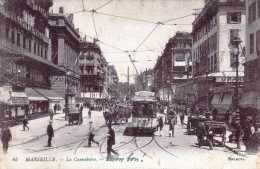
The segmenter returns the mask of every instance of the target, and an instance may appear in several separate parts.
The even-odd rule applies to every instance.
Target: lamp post
[[[235,57],[235,62],[236,74],[236,78],[234,92],[234,111],[235,109],[238,113],[239,104],[238,102],[239,100],[239,91],[238,78],[239,78],[238,74],[239,60],[239,56],[240,52],[239,50],[239,46],[242,41],[241,42],[240,37],[236,36],[236,38],[235,36],[231,42],[230,42],[229,46],[231,50],[232,50]]]
[[[69,69],[67,66],[66,68],[65,83],[65,120],[67,120],[67,116],[69,113],[69,105],[68,101],[69,97],[68,99],[69,91],[69,78],[68,80],[69,73]]]

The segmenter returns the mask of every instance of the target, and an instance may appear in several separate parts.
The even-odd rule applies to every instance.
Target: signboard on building
[[[236,82],[236,77],[234,76],[222,76],[220,77],[216,77],[216,82]],[[238,79],[239,82],[244,82],[244,77],[243,76],[239,76]]]

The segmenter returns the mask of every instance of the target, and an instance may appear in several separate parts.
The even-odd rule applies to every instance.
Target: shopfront
[[[63,109],[65,105],[65,99],[55,92],[51,90],[37,88],[33,88],[35,91],[44,97],[48,99],[48,105],[50,109],[54,110],[54,106],[57,105],[57,109],[58,107],[60,111],[63,110]]]
[[[25,91],[28,97],[29,101],[29,113],[27,114],[31,115],[43,113],[47,113],[48,111],[49,103],[48,99],[38,93],[32,88],[25,88]]]

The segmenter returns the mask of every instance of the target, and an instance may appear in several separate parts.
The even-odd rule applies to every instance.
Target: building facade
[[[193,37],[192,60],[193,64],[193,79],[197,86],[197,106],[205,109],[208,108],[214,107],[222,111],[232,110],[233,90],[232,86],[235,81],[235,73],[236,69],[235,64],[235,57],[232,51],[229,47],[229,43],[233,40],[234,37],[239,36],[242,41],[240,50],[244,51],[245,41],[246,18],[245,7],[245,0],[206,0],[205,5],[201,13],[196,18],[193,23],[193,29],[192,33]],[[244,52],[240,52],[239,60],[239,83],[243,83],[244,79],[244,69],[242,63],[245,62]]]
[[[52,84],[51,88],[63,97],[65,97],[66,89],[74,93],[76,97],[80,97],[80,78],[79,63],[80,45],[81,41],[79,33],[79,30],[74,27],[73,20],[73,14],[65,15],[62,7],[59,8],[59,14],[50,14],[49,17],[51,46],[51,50],[49,52],[51,62],[56,65],[66,70],[66,72],[62,75],[55,75],[51,77],[51,84]]]
[[[135,90],[138,91],[146,90],[149,91],[153,91],[154,89],[154,70],[152,69],[147,69],[149,70],[145,70],[145,71],[140,73],[138,77],[138,74],[135,78]]]
[[[107,70],[107,78],[108,98],[111,99],[118,99],[119,95],[118,86],[118,81],[119,81],[116,69],[115,68],[113,65],[108,65]]]
[[[246,12],[247,18],[246,41],[246,63],[244,64],[245,68],[245,81],[243,89],[243,93],[242,98],[239,104],[241,108],[243,108],[245,112],[246,110],[247,115],[252,115],[254,120],[259,123],[260,103],[260,86],[259,88],[260,80],[259,82],[260,76],[260,25],[260,0],[247,0],[246,3]]]
[[[1,21],[0,30],[0,52],[1,72],[0,77],[1,87],[6,88],[11,93],[11,102],[7,104],[8,108],[5,110],[10,110],[8,117],[29,115],[37,113],[46,112],[51,106],[54,96],[59,104],[62,99],[64,99],[51,89],[51,84],[50,77],[57,74],[59,75],[65,73],[65,70],[56,65],[51,62],[49,52],[51,48],[50,41],[48,17],[48,11],[54,2],[50,0],[43,1],[39,0],[30,0],[26,1],[14,0],[0,0],[0,23]]]
[[[81,44],[81,54],[79,62],[80,66],[81,78],[81,98],[87,100],[91,100],[104,99],[108,97],[107,86],[107,68],[108,64],[105,59],[101,52],[101,50],[99,46],[96,42],[91,42],[83,41]]]
[[[157,95],[158,98],[163,101],[172,102],[172,101],[179,102],[180,98],[176,93],[177,88],[178,84],[185,82],[191,77],[191,66],[192,64],[191,59],[191,55],[192,37],[190,33],[184,32],[177,32],[175,36],[169,39],[169,40],[165,47],[163,54],[159,58],[155,66],[154,71],[154,83]]]

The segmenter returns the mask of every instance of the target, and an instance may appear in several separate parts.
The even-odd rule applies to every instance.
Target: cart
[[[206,125],[208,126],[210,135],[211,135],[213,140],[215,139],[213,138],[220,137],[221,139],[221,145],[224,146],[225,146],[226,138],[226,126],[225,122],[211,121],[206,121],[203,123],[200,124]],[[207,141],[207,132],[203,126],[201,125],[199,125],[197,135],[199,147],[200,146]]]
[[[207,120],[206,119],[204,116],[192,116],[192,115],[188,117],[187,128],[187,132],[188,134],[197,133],[197,126],[199,122],[203,122]]]
[[[67,115],[68,117],[68,125],[75,124],[81,125],[83,122],[82,115],[79,113],[71,113]]]

